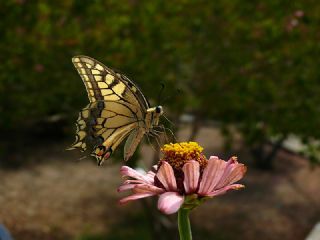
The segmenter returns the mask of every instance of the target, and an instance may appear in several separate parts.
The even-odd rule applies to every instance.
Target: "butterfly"
[[[77,128],[76,133],[76,140],[68,150],[77,149],[84,151],[91,145],[93,149],[91,155],[97,159],[98,165],[101,165],[105,160],[109,158],[122,141],[127,138],[124,148],[124,158],[126,161],[132,156],[143,137],[153,133],[155,127],[159,125],[159,119],[163,112],[162,106],[150,107],[149,103],[137,85],[124,75],[107,67],[95,59],[85,56],[74,56],[72,61],[83,81],[87,92],[90,103],[80,111],[76,124]]]

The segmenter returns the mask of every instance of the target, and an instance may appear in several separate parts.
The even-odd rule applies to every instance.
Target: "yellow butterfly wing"
[[[148,129],[145,120],[149,103],[136,85],[124,75],[117,72],[105,66],[96,60],[86,56],[75,56],[72,60],[85,85],[89,98],[90,104],[79,113],[79,117],[76,123],[77,127],[76,140],[69,149],[73,149],[77,148],[84,152],[89,145],[93,148],[92,155],[96,157],[100,165],[105,159],[109,158],[112,153],[125,138],[129,136],[125,146],[125,159],[127,160],[131,157],[139,143]]]
[[[68,149],[79,149],[84,152],[88,147],[93,148],[92,155],[95,156],[100,164],[111,155],[122,141],[135,129],[139,129],[141,124],[142,118],[141,111],[139,111],[132,105],[117,101],[103,101],[91,103],[85,108],[80,111],[78,119],[76,123],[77,126],[76,139],[73,145]]]
[[[149,104],[139,88],[130,80],[126,76],[107,67],[98,61],[92,58],[85,56],[77,56],[71,59],[83,81],[87,91],[89,100],[91,102],[110,100],[113,101],[122,101],[140,107],[142,111],[146,111],[149,107]]]

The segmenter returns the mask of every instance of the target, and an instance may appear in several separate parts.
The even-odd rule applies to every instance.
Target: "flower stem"
[[[189,214],[190,210],[189,209],[185,209],[181,208],[180,209],[178,212],[178,226],[179,230],[180,240],[192,240],[192,235],[190,223],[189,218]]]

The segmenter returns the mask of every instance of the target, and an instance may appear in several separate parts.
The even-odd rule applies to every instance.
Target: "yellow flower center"
[[[201,169],[202,169],[207,165],[207,161],[206,157],[202,154],[203,148],[196,142],[183,142],[179,143],[175,143],[165,144],[161,149],[161,150],[164,155],[164,157],[160,160],[168,162],[175,170],[181,170],[183,166],[187,161],[192,160],[198,161],[200,165]]]

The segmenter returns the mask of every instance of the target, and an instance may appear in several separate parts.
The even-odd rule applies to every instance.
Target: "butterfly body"
[[[109,158],[119,145],[127,137],[124,149],[124,159],[127,160],[132,156],[143,137],[151,133],[154,127],[158,126],[160,117],[163,113],[162,106],[151,107],[139,88],[130,80],[125,76],[105,66],[96,60],[85,56],[75,56],[72,60],[86,87],[90,104],[80,111],[76,124],[77,125],[76,140],[69,149],[78,149],[85,151],[90,144],[93,149],[91,156],[96,157],[99,165]]]

